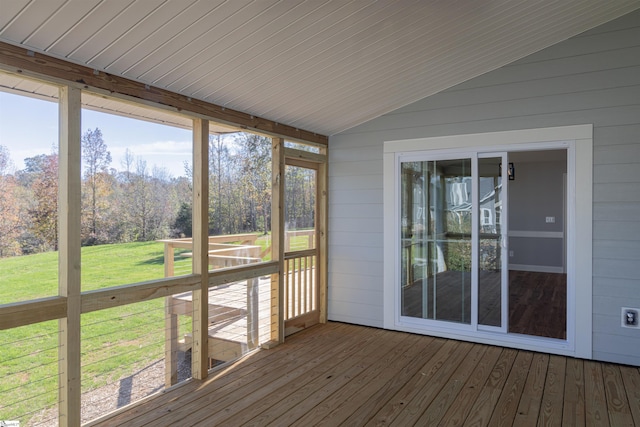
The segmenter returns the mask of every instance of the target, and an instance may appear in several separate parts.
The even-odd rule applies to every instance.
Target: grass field
[[[164,358],[164,298],[83,314],[81,320],[82,393],[86,392],[125,377],[157,360]],[[2,350],[0,354],[0,420],[17,419],[24,425],[29,425],[29,420],[44,409],[58,405],[58,320],[33,325],[0,331]],[[90,247],[82,247],[82,292],[145,281],[164,277],[163,243],[144,242]],[[4,304],[57,295],[57,280],[58,258],[55,252],[0,259],[0,304]],[[191,270],[191,258],[175,255],[176,274],[189,274]],[[190,317],[181,316],[180,331],[190,331]],[[266,236],[256,241],[264,250],[270,241]]]
[[[128,375],[152,361],[162,358],[164,349],[164,298],[85,314],[81,318],[82,325],[81,348],[82,356],[82,391],[85,392]],[[36,411],[56,405],[58,398],[58,321],[52,321],[8,330],[0,331],[0,338],[3,348],[0,358],[0,419],[18,419],[28,426],[30,416]],[[86,291],[155,279],[163,277],[163,244],[154,242],[87,247],[82,249],[82,290]],[[57,295],[57,253],[46,253],[0,260],[0,304]],[[183,271],[190,271],[190,259],[176,257],[176,261]]]
[[[165,339],[164,326],[165,298],[83,314],[81,319],[82,329],[81,333],[82,393],[87,392],[124,378],[156,361],[164,358]],[[51,321],[22,327],[0,331],[0,420],[15,419],[25,426],[40,417],[44,409],[56,407],[58,399],[58,321]],[[156,242],[135,243],[84,247],[81,254],[81,276],[83,292],[151,280],[164,277],[164,244]],[[55,251],[27,256],[0,259],[0,304],[5,304],[58,295],[58,255]],[[191,258],[176,253],[174,258],[176,275],[191,274]],[[307,249],[309,240],[305,235],[291,238],[291,250]],[[189,316],[180,316],[180,332],[189,332],[191,327]],[[270,236],[261,236],[256,242],[263,251],[270,245]]]

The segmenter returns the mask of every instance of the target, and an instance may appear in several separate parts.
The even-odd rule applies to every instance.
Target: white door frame
[[[384,328],[389,329],[425,334],[443,337],[590,359],[592,355],[592,202],[593,129],[591,124],[571,126],[436,137],[384,142]],[[567,340],[562,340],[539,337],[500,333],[467,328],[445,322],[430,322],[423,319],[405,319],[399,315],[399,231],[399,158],[424,152],[453,154],[458,153],[501,151],[534,151],[567,148]]]

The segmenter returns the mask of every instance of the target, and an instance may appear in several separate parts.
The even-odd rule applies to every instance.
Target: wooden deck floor
[[[344,324],[330,323],[312,327],[288,338],[286,343],[270,350],[260,350],[231,365],[212,373],[207,381],[191,381],[95,423],[99,426],[224,426],[247,425],[259,426],[362,425],[435,426],[463,425],[570,426],[579,425],[640,426],[640,368],[581,360]]]

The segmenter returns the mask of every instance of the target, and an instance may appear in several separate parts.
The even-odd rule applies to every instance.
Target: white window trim
[[[447,136],[384,142],[384,249],[383,324],[385,329],[404,331],[536,351],[542,351],[588,359],[592,359],[592,249],[593,125],[588,124],[569,126]],[[567,271],[569,275],[568,292],[567,341],[511,334],[499,334],[486,331],[467,331],[458,327],[448,327],[445,322],[422,322],[420,318],[415,322],[401,321],[398,311],[397,271],[399,205],[397,201],[399,186],[398,156],[427,151],[431,153],[465,151],[472,149],[480,151],[501,151],[540,150],[567,147],[568,160],[567,183]]]

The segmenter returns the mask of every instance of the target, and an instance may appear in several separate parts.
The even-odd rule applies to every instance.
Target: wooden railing
[[[208,236],[209,252],[209,262],[211,266],[218,267],[228,267],[256,262],[260,261],[260,247],[255,245],[258,235],[254,233],[241,234],[214,236]],[[172,239],[160,240],[164,245],[164,261],[165,277],[171,277],[175,276],[175,270],[174,253],[175,249],[193,249],[193,238],[181,238],[179,239]],[[247,259],[241,260],[237,260],[240,258],[256,258],[252,260]],[[189,252],[182,255],[189,256]],[[236,258],[236,262],[229,258]]]
[[[315,230],[311,229],[312,230],[293,230],[285,232],[285,252],[289,252],[297,249],[291,247],[292,238],[297,237],[307,237],[307,241],[305,245],[304,249],[311,249],[315,248],[315,241],[316,235]]]
[[[209,287],[207,315],[209,369],[212,367],[213,360],[222,361],[232,360],[257,347],[259,343],[259,315],[258,276],[254,276],[235,282],[223,287],[216,285]],[[165,382],[167,387],[177,383],[177,350],[186,351],[193,347],[192,335],[181,333],[178,328],[178,316],[191,316],[193,311],[192,291],[180,294],[168,296],[166,300],[166,320]],[[225,269],[258,263],[262,260],[260,256],[261,248],[255,244],[258,234],[237,234],[233,235],[210,236],[208,240],[208,258],[209,270]],[[192,238],[163,240],[165,257],[165,276],[175,275],[174,253],[175,249],[192,249]],[[191,257],[193,252],[182,252],[180,256]]]
[[[285,303],[284,320],[289,320],[318,310],[318,291],[316,271],[317,251],[314,249],[304,251],[290,252],[285,255],[284,268],[284,299]]]

